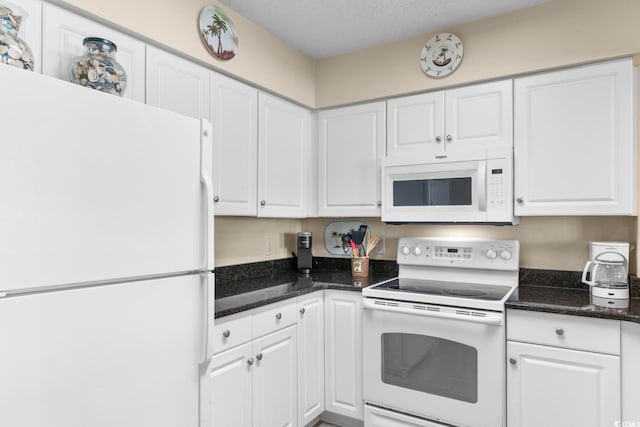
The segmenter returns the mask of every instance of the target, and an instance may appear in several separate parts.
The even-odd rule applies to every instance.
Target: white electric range
[[[395,426],[406,417],[412,420],[405,425],[425,426],[498,427],[505,425],[505,370],[506,366],[504,312],[504,302],[518,294],[519,242],[514,240],[501,240],[450,238],[403,238],[399,241],[397,259],[400,273],[396,279],[363,289],[363,333],[364,373],[365,427]]]

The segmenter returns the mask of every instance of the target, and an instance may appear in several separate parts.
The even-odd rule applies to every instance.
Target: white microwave
[[[511,147],[504,147],[444,154],[428,158],[407,157],[387,158],[382,163],[382,222],[394,223],[419,222],[424,223],[480,223],[502,225],[519,223],[518,218],[513,216],[513,152]]]

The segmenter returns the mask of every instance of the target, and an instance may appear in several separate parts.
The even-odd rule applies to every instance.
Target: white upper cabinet
[[[70,77],[70,67],[73,60],[84,53],[83,38],[91,36],[104,38],[113,42],[117,47],[116,59],[123,67],[127,76],[127,81],[123,96],[141,102],[145,102],[145,44],[141,41],[86,18],[85,18],[46,2],[43,6],[42,53],[42,73],[64,80],[68,81]]]
[[[18,35],[22,40],[26,42],[31,49],[34,57],[34,71],[41,72],[42,68],[42,12],[43,2],[39,0],[15,0],[11,2],[22,8],[28,15],[23,19],[19,27],[19,31]]]
[[[210,71],[206,68],[167,52],[152,46],[147,46],[146,51],[146,103],[192,117],[200,119],[210,117],[209,109],[210,81]]]
[[[216,215],[234,215],[257,216],[257,192],[258,118],[258,92],[255,88],[217,73],[211,72],[211,112],[213,132],[213,159],[214,211]]]
[[[484,148],[496,146],[511,146],[513,142],[513,121],[512,80],[499,81],[393,99],[387,101],[387,156],[391,157],[403,155],[439,155],[443,153],[472,148]]]
[[[380,216],[381,162],[385,152],[385,102],[376,102],[321,111],[318,117],[319,136],[318,145],[319,156],[318,187],[318,216]]]
[[[305,217],[307,213],[307,199],[311,181],[311,112],[293,104],[260,92],[259,98],[258,165],[258,216],[267,217]]]
[[[515,215],[635,215],[637,211],[637,177],[636,77],[630,58],[515,79],[515,129],[514,152],[515,188]]]

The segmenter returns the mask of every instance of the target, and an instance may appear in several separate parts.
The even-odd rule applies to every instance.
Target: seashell
[[[24,64],[22,60],[18,59],[9,59],[9,65],[11,65],[15,67],[23,68],[24,66]]]
[[[111,82],[115,84],[116,83],[118,83],[119,79],[118,75],[116,74],[111,74],[110,77]]]
[[[87,73],[87,77],[89,81],[94,82],[98,81],[98,74],[96,70],[94,69],[90,69]]]
[[[21,53],[18,49],[13,46],[9,47],[9,48],[7,53],[10,58],[15,59],[20,59],[21,57]]]
[[[33,57],[32,56],[27,50],[23,50],[22,53],[22,60],[25,62],[31,62],[33,61]]]
[[[4,6],[0,6],[0,18],[5,17],[11,14],[12,12],[13,11],[9,8]]]
[[[101,66],[97,66],[95,69],[98,74],[99,75],[101,76],[105,74],[105,68]]]
[[[7,53],[9,49],[6,45],[0,45],[0,55],[3,55]]]

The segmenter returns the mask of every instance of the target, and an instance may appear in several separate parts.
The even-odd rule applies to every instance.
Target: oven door
[[[377,299],[365,298],[363,315],[364,395],[365,402],[398,411],[458,426],[491,427],[503,426],[505,417],[505,338],[503,313]]]

